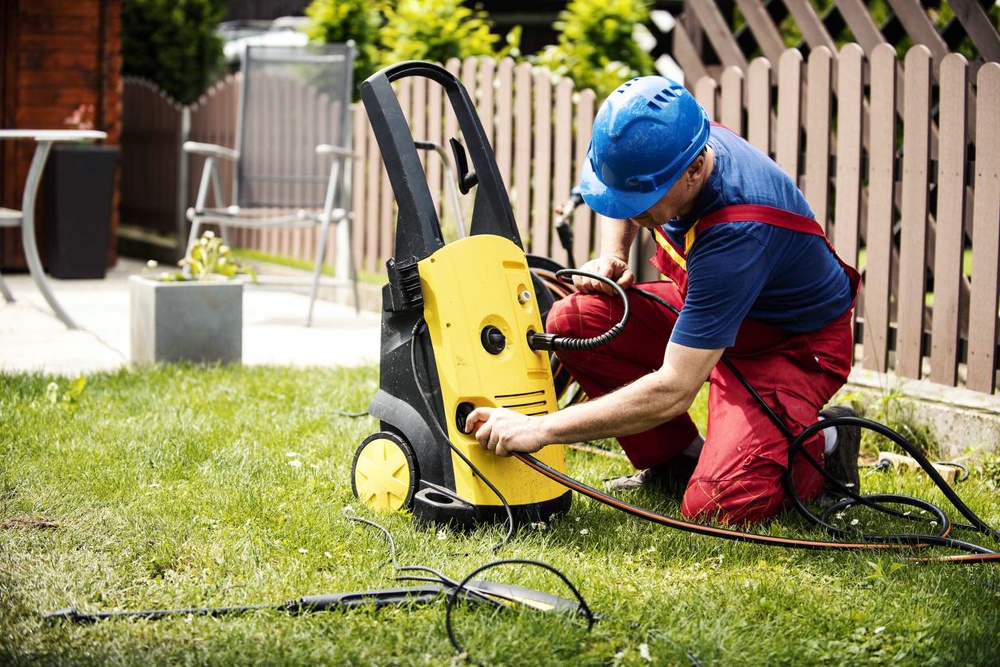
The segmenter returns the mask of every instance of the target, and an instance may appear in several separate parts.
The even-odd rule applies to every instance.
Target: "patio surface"
[[[82,329],[69,331],[54,315],[35,286],[29,274],[3,274],[15,298],[15,303],[6,303],[0,297],[0,372],[38,371],[69,376],[126,367],[130,364],[130,337],[128,276],[144,272],[145,263],[122,257],[103,280],[49,280],[57,299]],[[292,291],[248,287],[244,293],[243,363],[249,365],[336,366],[378,363],[380,320],[378,313],[362,311],[357,315],[352,307],[324,300],[316,300],[312,327],[304,326],[309,297]]]

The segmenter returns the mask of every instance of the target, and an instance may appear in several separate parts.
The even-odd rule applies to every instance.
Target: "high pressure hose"
[[[1000,539],[1000,533],[976,515],[958,496],[921,452],[905,438],[888,427],[865,418],[847,416],[824,419],[810,426],[796,437],[732,362],[723,354],[722,361],[789,442],[789,457],[783,480],[786,492],[794,507],[808,520],[822,527],[835,537],[851,537],[860,542],[844,543],[831,543],[763,537],[735,531],[704,527],[700,525],[668,518],[635,507],[577,482],[571,488],[600,501],[637,516],[685,530],[731,539],[801,548],[851,549],[908,545],[913,546],[943,546],[967,552],[962,555],[919,560],[946,560],[956,562],[999,562],[1000,554],[981,546],[948,537],[952,527],[970,529]],[[933,504],[913,497],[891,494],[861,496],[830,475],[825,469],[803,446],[808,439],[823,429],[838,426],[852,426],[871,430],[891,440],[907,452],[916,460],[951,503],[972,525],[952,524],[945,513]],[[827,522],[830,516],[858,503],[897,518],[915,520],[911,513],[897,511],[880,504],[887,502],[914,507],[937,518],[937,535],[894,534],[890,535],[875,535],[841,529]],[[813,514],[796,494],[791,474],[793,457],[801,455],[829,481],[835,482],[848,497],[830,507],[820,516]],[[564,484],[557,471],[544,469],[544,465],[529,456],[517,455],[521,460],[537,471]],[[656,295],[632,286],[629,291],[660,304],[678,316],[678,308]]]
[[[604,333],[596,337],[583,339],[558,336],[554,334],[532,332],[528,334],[528,346],[533,350],[541,350],[556,351],[560,350],[579,351],[592,350],[610,341],[619,335],[624,328],[630,316],[630,306],[624,290],[613,280],[594,273],[572,269],[561,269],[554,274],[556,278],[565,282],[565,277],[577,275],[583,276],[597,280],[611,287],[622,301],[624,310],[621,320]]]

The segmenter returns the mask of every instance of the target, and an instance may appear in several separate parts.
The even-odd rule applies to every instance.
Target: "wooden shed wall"
[[[121,0],[0,0],[0,91],[2,106],[0,125],[4,128],[37,129],[63,129],[65,119],[81,104],[93,104],[95,108],[95,128],[108,132],[107,144],[117,146],[120,132],[121,99]],[[30,141],[4,141],[0,154],[0,204],[21,209],[21,197],[34,146]],[[5,230],[0,237],[0,264],[5,268],[24,268],[19,230]],[[114,240],[118,222],[114,212],[107,260],[113,265],[117,256]],[[44,244],[44,213],[42,209],[38,226],[39,237]],[[117,186],[113,210],[117,211]]]

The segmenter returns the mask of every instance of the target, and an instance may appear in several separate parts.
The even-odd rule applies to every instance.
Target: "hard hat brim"
[[[659,201],[676,182],[676,178],[649,192],[638,192],[619,190],[605,185],[598,177],[589,160],[585,160],[581,168],[580,183],[580,191],[588,207],[605,217],[622,220],[637,216],[645,212]]]

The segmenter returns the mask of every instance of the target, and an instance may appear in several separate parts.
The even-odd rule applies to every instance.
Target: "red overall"
[[[684,496],[681,513],[690,520],[712,517],[729,524],[761,521],[778,513],[787,503],[780,479],[787,466],[788,441],[724,364],[718,364],[709,376],[708,421],[704,447]],[[741,325],[735,343],[724,353],[794,434],[817,421],[819,411],[846,381],[852,364],[851,307],[819,331],[797,335],[748,318]],[[609,343],[591,351],[560,351],[558,356],[588,395],[597,398],[660,368],[677,315],[650,300],[634,294],[629,296],[631,317],[623,332]],[[576,293],[555,303],[547,318],[546,329],[559,335],[584,338],[598,335],[620,320],[623,308],[619,300],[605,295]],[[682,453],[699,431],[686,413],[647,431],[617,439],[635,468],[659,466]],[[685,248],[679,248],[657,229],[658,249],[651,263],[670,280],[636,285],[681,309],[686,288],[686,255],[696,236],[689,231]],[[751,205],[728,206],[700,219],[693,228],[701,232],[711,225],[755,220],[800,232],[826,237],[815,220],[775,208]],[[823,488],[823,477],[799,456],[792,471],[798,495],[807,500],[817,497]],[[821,433],[805,444],[812,457],[821,459],[824,445]],[[842,263],[856,295],[861,276],[854,269]]]

